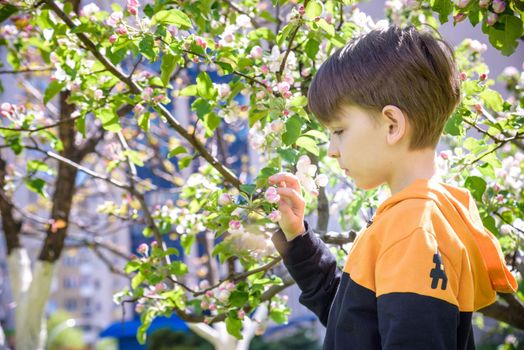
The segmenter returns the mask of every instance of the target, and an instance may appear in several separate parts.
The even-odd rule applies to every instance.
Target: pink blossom
[[[460,72],[459,77],[459,78],[461,81],[465,81],[467,78],[467,74],[464,72]]]
[[[282,120],[276,120],[272,122],[271,121],[270,127],[273,132],[278,133],[282,131],[284,127],[284,124]]]
[[[301,16],[303,16],[305,13],[305,7],[302,5],[301,4],[298,8],[298,11]]]
[[[158,247],[158,242],[155,240],[151,242],[151,248],[155,248]]]
[[[146,255],[148,254],[149,248],[147,244],[145,243],[143,243],[138,246],[137,251],[139,254]]]
[[[333,19],[332,15],[328,13],[326,16],[326,18],[325,18],[327,23],[330,24],[332,24],[333,20]]]
[[[127,33],[127,28],[123,25],[119,25],[117,29],[116,28],[116,33],[120,35],[126,35]]]
[[[141,98],[145,100],[150,100],[152,96],[153,92],[153,89],[151,87],[147,87],[142,91]]]
[[[492,8],[495,13],[500,13],[504,12],[504,11],[506,7],[506,3],[502,0],[493,0]]]
[[[232,201],[232,199],[230,195],[226,193],[224,193],[220,195],[218,199],[218,203],[223,206],[231,203]]]
[[[275,210],[268,214],[268,218],[273,222],[278,222],[281,218],[281,212],[279,210]]]
[[[153,99],[153,100],[155,103],[159,103],[163,101],[165,97],[163,94],[160,94],[156,96]]]
[[[291,91],[287,91],[283,93],[283,97],[287,99],[291,97],[292,95]]]
[[[207,296],[205,297],[212,298],[214,296],[214,292],[212,290],[208,290],[209,291],[206,291],[205,295]]]
[[[466,15],[463,13],[458,13],[458,14],[454,16],[454,22],[457,23],[462,22],[465,18],[466,20]]]
[[[448,160],[449,156],[449,151],[444,151],[440,152],[439,156],[443,159],[446,160]]]
[[[106,22],[109,26],[114,27],[123,19],[123,13],[119,11],[115,12],[113,12],[110,16],[106,21]]]
[[[500,203],[502,203],[504,200],[504,196],[502,194],[498,194],[496,197],[496,200]]]
[[[277,203],[279,200],[280,202],[280,196],[278,193],[277,189],[274,187],[270,187],[266,190],[265,195],[265,197],[268,202],[273,203]]]
[[[201,301],[200,305],[202,309],[206,310],[210,307],[209,306],[208,302],[204,301]]]
[[[263,48],[259,46],[255,46],[251,49],[250,53],[251,57],[255,59],[261,59],[263,56]]]
[[[205,50],[207,47],[207,43],[204,38],[203,38],[199,36],[195,36],[195,43],[203,49]]]
[[[479,6],[482,8],[487,8],[491,2],[491,0],[480,0],[479,2]]]
[[[211,303],[209,306],[209,310],[214,311],[218,308],[217,307],[215,303]]]
[[[240,229],[241,225],[241,222],[238,220],[231,220],[229,223],[229,227],[233,229]]]
[[[161,282],[155,285],[155,290],[157,293],[160,292],[164,291],[166,287],[164,283]]]
[[[289,83],[284,81],[277,84],[277,88],[280,93],[283,94],[288,91],[289,91],[290,87],[290,85]]]
[[[302,68],[301,75],[303,77],[308,77],[311,73],[311,69],[309,68],[304,68],[303,70]]]
[[[290,74],[286,74],[284,77],[284,81],[290,84],[290,85],[294,83],[294,79],[292,75]]]
[[[290,115],[290,111],[287,109],[286,108],[283,112],[283,114],[286,118],[287,117]]]
[[[245,317],[245,311],[243,310],[239,310],[237,314],[238,318],[241,320],[243,320]]]
[[[260,67],[261,72],[264,74],[268,74],[270,71],[268,66],[266,65],[264,65]]]
[[[114,34],[113,34],[108,38],[110,39],[108,39],[110,43],[114,43],[117,39],[117,36]]]
[[[324,174],[320,174],[316,177],[315,181],[316,183],[319,187],[323,187],[327,186],[328,182],[328,177]]]
[[[135,306],[135,311],[140,314],[141,313],[144,311],[144,305],[140,303]]]
[[[97,89],[96,91],[95,89],[94,95],[95,99],[99,100],[104,97],[104,94],[102,90],[101,89]]]
[[[13,105],[9,103],[5,102],[1,104],[0,108],[1,110],[6,112],[7,113],[13,113],[14,111],[14,105]]]
[[[482,106],[479,104],[475,104],[474,107],[475,112],[479,114],[482,113]]]
[[[479,78],[482,82],[483,81],[487,79],[487,75],[486,73],[482,73]]]
[[[487,25],[489,25],[491,26],[495,24],[496,23],[498,19],[498,15],[495,13],[488,11],[488,14],[486,20]]]
[[[137,104],[133,109],[133,111],[137,114],[138,114],[142,113],[144,109],[145,109],[143,105],[139,104]]]
[[[137,15],[138,11],[138,7],[140,6],[139,2],[136,0],[128,0],[127,3],[127,7],[129,12],[133,15]]]
[[[456,0],[455,2],[456,6],[460,8],[464,8],[468,5],[470,0]]]

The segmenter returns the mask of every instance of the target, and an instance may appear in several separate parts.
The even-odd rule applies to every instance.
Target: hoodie
[[[357,237],[352,245],[343,269],[337,267],[336,261],[330,251],[305,222],[306,232],[288,243],[281,229],[273,235],[273,241],[287,268],[301,290],[299,301],[315,313],[326,328],[323,348],[331,350],[372,349],[423,349],[428,350],[475,349],[471,323],[472,313],[495,302],[497,292],[514,292],[517,288],[516,280],[507,267],[498,241],[483,225],[471,194],[466,190],[431,180],[419,179],[381,204],[367,227]]]

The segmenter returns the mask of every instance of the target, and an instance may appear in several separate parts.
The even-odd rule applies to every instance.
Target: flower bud
[[[504,11],[506,7],[506,3],[502,0],[494,0],[492,6],[494,12],[499,14],[503,12],[505,12]]]

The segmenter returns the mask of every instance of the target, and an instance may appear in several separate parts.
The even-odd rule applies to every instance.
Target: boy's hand
[[[305,232],[304,222],[304,217],[305,201],[301,193],[301,187],[297,177],[293,174],[288,172],[282,172],[271,176],[268,180],[270,185],[277,184],[277,191],[281,198],[278,204],[278,208],[281,213],[281,218],[278,222],[288,241],[290,241]]]

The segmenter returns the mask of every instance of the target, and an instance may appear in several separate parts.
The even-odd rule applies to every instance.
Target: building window
[[[76,311],[78,306],[77,301],[78,300],[71,298],[67,298],[65,302],[65,309],[69,311]]]

